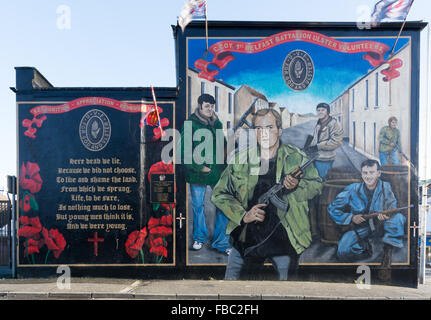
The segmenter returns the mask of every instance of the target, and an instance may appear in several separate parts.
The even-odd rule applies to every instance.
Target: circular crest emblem
[[[302,91],[308,88],[312,81],[314,76],[314,65],[312,60],[309,54],[304,51],[300,50],[294,50],[288,54],[283,62],[282,71],[283,78],[288,87],[295,91]]]
[[[109,142],[111,135],[111,125],[109,119],[105,113],[97,109],[94,109],[89,111],[85,114],[81,120],[79,127],[79,133],[81,141],[88,150],[96,152],[104,149]]]

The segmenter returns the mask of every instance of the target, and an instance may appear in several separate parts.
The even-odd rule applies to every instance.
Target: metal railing
[[[11,244],[11,205],[9,201],[0,200],[0,266],[10,266]]]

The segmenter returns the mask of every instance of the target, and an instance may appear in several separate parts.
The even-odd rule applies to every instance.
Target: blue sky
[[[15,86],[15,66],[34,66],[55,86],[64,87],[89,87],[106,86],[110,87],[147,86],[175,86],[175,51],[171,25],[175,24],[185,0],[156,1],[152,0],[60,0],[15,0],[13,1],[0,1],[0,37],[2,45],[0,52],[0,130],[2,153],[0,160],[0,190],[5,186],[6,175],[16,175],[16,114],[15,95],[9,88]],[[365,15],[364,8],[371,10],[376,0],[306,0],[302,1],[282,0],[208,0],[208,16],[210,20],[262,21],[351,21],[355,22]],[[420,20],[431,21],[431,0],[416,0],[409,16],[409,21]],[[58,15],[56,10],[62,5],[68,6],[71,11],[71,28],[64,30],[57,28]],[[426,70],[426,46],[421,47],[421,63]],[[426,29],[422,37],[422,42],[427,43]]]
[[[315,44],[296,41],[277,46],[269,50],[254,54],[232,53],[235,57],[216,77],[237,88],[243,85],[248,85],[262,93],[272,102],[276,102],[283,107],[287,107],[290,112],[301,113],[314,113],[316,105],[321,102],[331,102],[340,95],[353,83],[366,74],[373,67],[363,57],[365,53],[349,54],[337,52]],[[306,90],[301,92],[296,92],[288,88],[283,79],[281,71],[284,59],[289,52],[297,49],[302,50],[308,53],[313,61],[315,72],[312,82]],[[194,67],[194,63],[197,59],[201,59],[206,46],[205,40],[197,39],[189,39],[189,56],[188,63],[190,67]],[[349,39],[344,38],[339,40],[344,42],[361,41],[376,41],[386,44],[390,51],[395,40],[390,39],[363,39],[359,38]],[[403,47],[409,40],[400,38],[394,52]],[[237,39],[230,39],[245,42],[255,42],[262,38],[250,39]],[[225,39],[209,40],[209,46],[217,42]],[[206,60],[211,61],[214,55],[209,54]]]

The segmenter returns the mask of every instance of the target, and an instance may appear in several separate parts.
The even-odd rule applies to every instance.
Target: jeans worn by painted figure
[[[240,253],[233,247],[228,259],[228,264],[225,273],[225,280],[239,280],[242,271],[245,263],[247,262],[242,258]],[[287,255],[282,256],[274,256],[269,258],[273,266],[277,272],[279,280],[288,280],[288,274],[291,261],[291,257]]]
[[[223,126],[215,113],[210,116],[206,114],[207,110],[202,106],[210,104],[214,107],[215,100],[207,94],[202,94],[198,100],[198,106],[188,120],[185,121],[181,134],[178,149],[183,157],[182,161],[185,177],[185,181],[189,183],[192,201],[193,219],[193,249],[198,250],[202,248],[202,244],[207,242],[209,239],[205,218],[205,194],[207,186],[214,186],[218,181],[225,166],[223,157],[223,161],[219,161],[217,146],[217,132],[223,130]],[[215,227],[213,236],[212,247],[223,253],[228,253],[227,250],[231,247],[229,243],[229,237],[226,233],[226,228],[228,221],[221,211],[217,209]],[[203,163],[197,160],[193,155],[195,149],[206,139],[203,135],[199,141],[193,138],[198,131],[209,133],[213,140],[211,145],[212,149],[205,149],[205,155]],[[224,145],[226,145],[225,137],[223,135]],[[201,97],[203,102],[200,104]]]
[[[384,152],[379,152],[379,157],[381,165],[385,165],[389,164],[389,161],[387,160],[390,160],[390,163],[394,165],[399,165],[400,163],[397,151],[395,149]]]
[[[324,180],[329,170],[330,169],[331,169],[334,162],[335,161],[320,161],[316,160],[314,163],[315,166],[318,172],[320,177]]]
[[[328,207],[328,212],[337,225],[349,225],[355,213],[365,214],[396,208],[397,202],[389,183],[379,180],[373,195],[368,212],[365,212],[368,206],[368,202],[364,189],[366,187],[364,183],[355,183],[348,186],[344,189]],[[378,225],[371,220],[366,221],[368,222],[356,226],[357,235],[354,230],[347,231],[342,237],[338,244],[337,257],[342,260],[356,260],[362,258],[365,253],[363,245],[369,238],[378,234]],[[405,233],[404,229],[406,221],[405,216],[400,213],[396,213],[389,219],[383,222],[382,235],[381,241],[388,245],[399,248],[403,248],[403,237]],[[375,231],[371,230],[375,227]],[[359,242],[358,235],[361,240]]]
[[[203,185],[191,184],[190,188],[192,200],[193,222],[193,241],[196,241],[200,243],[205,243],[208,241],[209,237],[205,216],[205,194],[208,186]],[[223,213],[218,209],[216,209],[216,214],[215,225],[213,234],[212,247],[220,252],[224,252],[231,247],[229,240],[229,235],[226,234],[226,227],[229,221]]]

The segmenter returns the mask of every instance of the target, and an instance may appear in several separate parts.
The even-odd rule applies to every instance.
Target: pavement
[[[213,280],[151,280],[104,278],[71,278],[69,288],[66,282],[59,278],[57,285],[57,278],[0,279],[0,300],[139,300],[293,300],[431,300],[431,275],[428,276],[424,284],[414,288],[370,284],[368,288],[364,286],[360,287],[353,283],[313,282],[301,281],[235,281]]]

